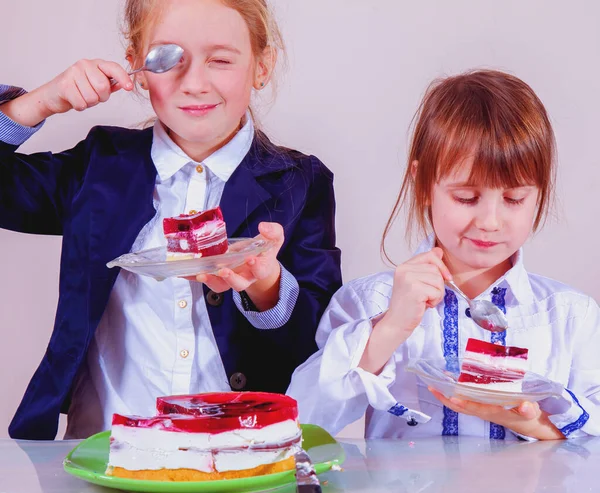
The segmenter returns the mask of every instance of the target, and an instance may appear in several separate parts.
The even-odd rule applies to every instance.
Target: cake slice
[[[114,414],[110,443],[109,463],[106,473],[113,476],[137,479],[171,481],[196,481],[241,478],[273,473],[294,469],[294,449],[301,444],[302,437],[298,421],[297,402],[285,395],[256,392],[229,392],[181,396],[162,397],[157,400],[158,416],[148,418]]]
[[[528,368],[528,349],[516,347],[504,346],[471,338],[467,342],[458,382],[467,385],[510,392],[521,392],[523,378]]]
[[[167,260],[176,260],[189,259],[210,256],[225,253],[228,247],[226,227],[220,207],[189,215],[182,214],[176,217],[166,218],[163,221],[164,234],[167,240]]]

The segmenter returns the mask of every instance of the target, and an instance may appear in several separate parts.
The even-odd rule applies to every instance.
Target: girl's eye
[[[222,59],[213,59],[215,60],[211,60],[211,62],[216,63],[222,65],[227,65],[231,63],[230,61]]]
[[[479,198],[475,196],[473,197],[456,197],[455,195],[454,200],[462,204],[465,204],[472,205],[476,203],[478,199]]]
[[[517,199],[512,198],[508,197],[505,197],[506,202],[511,205],[520,205],[524,202],[525,198]]]

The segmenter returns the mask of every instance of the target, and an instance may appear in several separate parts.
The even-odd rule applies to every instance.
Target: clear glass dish
[[[254,238],[236,238],[228,239],[229,247],[226,253],[212,256],[189,259],[167,261],[167,247],[160,247],[123,255],[106,264],[108,268],[119,267],[139,275],[148,276],[160,281],[172,277],[178,277],[193,276],[199,274],[214,274],[222,268],[228,268],[233,269],[243,264],[249,257],[256,256],[267,251],[273,246],[272,242],[260,237]]]
[[[551,397],[560,397],[562,393],[561,385],[535,373],[528,371],[524,375],[521,392],[512,392],[470,385],[458,382],[462,361],[460,358],[451,360],[439,359],[422,359],[409,361],[407,370],[417,374],[424,383],[438,391],[448,398],[453,397],[486,404],[498,405],[509,408],[513,408],[526,401],[535,402]]]

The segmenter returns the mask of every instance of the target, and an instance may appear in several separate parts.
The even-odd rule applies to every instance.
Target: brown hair
[[[284,51],[284,45],[282,37],[274,16],[266,1],[267,0],[220,0],[224,5],[237,11],[243,17],[249,29],[252,49],[255,57],[261,56],[266,47],[273,47],[273,57],[278,50]],[[126,0],[123,33],[129,45],[127,49],[128,54],[139,60],[143,59],[142,51],[147,33],[153,28],[168,0]]]
[[[537,210],[533,228],[535,232],[546,218],[553,197],[555,178],[555,138],[549,118],[541,101],[527,84],[513,76],[499,71],[479,70],[434,81],[429,87],[415,115],[415,125],[411,143],[407,167],[400,192],[384,231],[381,247],[383,255],[391,262],[385,248],[385,240],[401,208],[406,205],[408,209],[407,236],[411,237],[415,224],[424,236],[432,226],[429,206],[433,187],[436,182],[452,173],[467,158],[474,158],[468,184],[493,188],[510,188],[532,184],[539,188]],[[413,174],[412,164],[416,160],[418,164]]]

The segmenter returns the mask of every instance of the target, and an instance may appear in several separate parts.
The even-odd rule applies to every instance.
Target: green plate
[[[106,431],[92,436],[82,442],[69,453],[63,463],[66,472],[91,483],[111,488],[141,492],[163,493],[180,492],[190,493],[247,492],[255,492],[274,488],[295,482],[295,470],[247,478],[211,481],[173,482],[127,479],[109,476],[105,474],[108,461],[110,432]],[[315,425],[301,425],[303,436],[303,447],[309,454],[314,464],[316,473],[319,474],[327,471],[335,464],[341,464],[345,458],[344,450],[337,441],[323,429]]]

